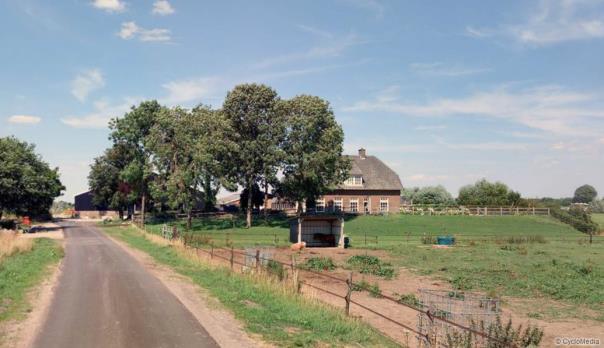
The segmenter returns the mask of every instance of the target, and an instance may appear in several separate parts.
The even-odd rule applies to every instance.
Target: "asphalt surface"
[[[134,259],[116,244],[101,233],[94,225],[81,223],[67,222],[62,224],[66,240],[66,252],[62,273],[49,311],[49,315],[34,343],[34,347],[46,348],[117,347],[219,347],[216,343],[194,317],[170,291],[156,278],[149,273]]]

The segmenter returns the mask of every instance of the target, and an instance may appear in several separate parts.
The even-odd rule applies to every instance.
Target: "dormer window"
[[[361,175],[353,175],[346,180],[345,185],[348,186],[362,186],[363,184],[363,180]]]

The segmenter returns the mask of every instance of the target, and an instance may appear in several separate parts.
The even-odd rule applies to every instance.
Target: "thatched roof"
[[[356,156],[345,156],[351,160],[352,166],[350,173],[350,175],[361,175],[363,180],[362,186],[348,186],[344,184],[339,187],[341,189],[352,189],[389,190],[398,190],[402,189],[402,184],[398,175],[378,158],[374,156],[366,156],[364,152]]]

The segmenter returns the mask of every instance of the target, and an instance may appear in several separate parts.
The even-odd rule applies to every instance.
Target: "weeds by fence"
[[[433,337],[428,336],[419,329],[410,326],[353,299],[353,291],[363,290],[371,292],[373,291],[361,283],[353,281],[353,272],[345,279],[308,267],[298,265],[294,255],[290,263],[279,261],[272,258],[263,257],[259,248],[252,254],[249,249],[244,252],[237,250],[231,245],[227,247],[216,246],[212,241],[205,240],[192,233],[179,235],[177,229],[174,233],[166,234],[168,238],[180,239],[186,248],[192,249],[199,258],[203,253],[212,260],[218,259],[228,264],[232,271],[236,271],[236,266],[240,266],[241,271],[250,270],[263,270],[270,274],[278,274],[278,280],[292,280],[295,287],[299,293],[303,286],[322,292],[343,300],[346,314],[350,316],[350,306],[354,305],[383,319],[407,331],[415,334],[418,341],[424,344],[438,344]],[[454,322],[446,317],[433,312],[423,307],[423,304],[400,300],[400,296],[383,294],[378,288],[376,297],[414,311],[431,321],[437,321],[461,331],[468,336],[479,338],[481,342],[486,342],[502,344],[498,338],[490,336],[487,331]],[[341,283],[346,286],[346,294],[342,295],[331,289],[327,289],[300,278],[299,272],[306,272],[319,277]],[[135,224],[145,232],[144,226]],[[506,345],[510,347],[519,347],[516,345]],[[275,273],[276,267],[280,270]],[[249,262],[250,258],[253,262]]]

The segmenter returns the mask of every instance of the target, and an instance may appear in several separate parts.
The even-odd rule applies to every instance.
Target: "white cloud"
[[[375,0],[342,0],[344,2],[361,9],[368,10],[374,13],[375,17],[379,19],[383,18],[385,9],[383,5],[379,1]]]
[[[313,27],[305,25],[298,25],[298,28],[303,31],[324,38],[328,39],[332,39],[334,36],[334,34],[330,32]]]
[[[415,127],[415,130],[422,131],[427,131],[442,130],[448,128],[444,125],[422,125]]]
[[[321,44],[311,47],[304,51],[281,55],[269,58],[255,64],[254,68],[267,68],[276,65],[289,63],[303,60],[307,60],[323,58],[331,58],[340,56],[344,51],[351,47],[365,43],[356,34],[352,33],[343,36],[337,36],[333,35],[329,37],[324,36]]]
[[[134,21],[122,23],[121,30],[116,34],[120,37],[125,40],[137,38],[141,41],[146,42],[150,42],[154,41],[161,42],[167,42],[171,40],[171,34],[170,30],[166,29],[157,28],[153,29],[146,29],[138,26]]]
[[[523,44],[541,46],[559,43],[567,41],[598,39],[604,38],[604,14],[603,1],[599,0],[590,1],[578,0],[542,0],[535,12],[522,23],[503,25],[495,29],[478,29],[470,26],[466,26],[466,34],[473,37],[482,38],[490,36],[501,36],[508,37]]]
[[[170,1],[164,0],[158,0],[154,2],[152,12],[153,14],[164,15],[169,15],[174,13],[175,11],[169,2]]]
[[[604,119],[604,107],[600,101],[603,96],[569,90],[556,86],[540,86],[522,89],[512,92],[508,86],[504,86],[483,92],[478,92],[461,98],[444,98],[432,100],[422,104],[406,102],[391,99],[385,100],[379,96],[373,100],[360,101],[343,109],[349,112],[384,112],[412,116],[436,117],[455,116],[475,116],[500,119],[522,124],[527,127],[560,135],[583,136],[588,136],[592,137],[604,131],[593,119]]]
[[[79,101],[84,102],[89,94],[93,91],[101,88],[105,85],[105,81],[102,72],[98,69],[91,69],[83,72],[77,75],[71,83],[71,92]]]
[[[466,26],[465,31],[467,35],[472,37],[479,38],[483,38],[488,37],[493,35],[493,33],[491,30],[487,29],[476,28],[471,26]]]
[[[170,104],[174,104],[193,101],[200,102],[204,99],[217,97],[220,93],[224,93],[226,90],[225,81],[219,78],[209,77],[203,77],[201,78],[187,79],[169,82],[162,85],[163,88],[167,90],[168,94],[166,97],[162,98],[162,102]]]
[[[120,0],[94,0],[92,4],[95,7],[102,10],[109,12],[123,12],[126,8],[125,2],[124,2]]]
[[[41,122],[41,118],[37,116],[27,115],[13,115],[8,118],[8,122],[12,124],[37,124]]]
[[[460,66],[450,66],[445,64],[441,62],[434,62],[432,63],[414,63],[410,64],[410,69],[415,72],[419,74],[436,76],[455,77],[459,76],[472,75],[487,72],[491,69],[481,68],[468,68]]]
[[[131,106],[136,104],[143,98],[125,98],[121,103],[111,104],[103,100],[96,101],[94,104],[94,111],[84,116],[68,116],[61,119],[61,122],[73,128],[85,128],[89,129],[106,128],[110,119],[117,117],[120,117],[129,110]]]

